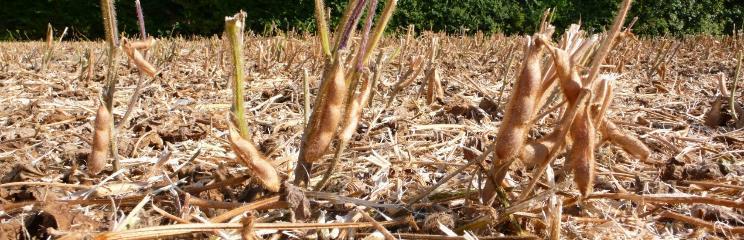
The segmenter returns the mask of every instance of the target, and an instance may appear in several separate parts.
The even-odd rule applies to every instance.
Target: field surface
[[[114,113],[117,135],[115,140],[122,169],[114,172],[110,163],[98,177],[86,172],[94,119],[107,67],[104,42],[61,42],[46,62],[44,42],[1,42],[0,52],[0,239],[92,238],[119,239],[160,236],[239,239],[256,235],[262,239],[367,237],[379,240],[384,232],[403,239],[529,239],[549,236],[557,213],[562,239],[636,239],[675,238],[734,239],[744,237],[744,122],[733,117],[729,96],[737,71],[737,38],[690,37],[682,39],[653,38],[622,41],[610,54],[602,68],[602,77],[614,79],[614,96],[606,116],[624,132],[641,140],[652,152],[644,162],[609,143],[597,146],[593,193],[581,198],[570,171],[565,170],[565,155],[559,155],[536,186],[534,195],[525,201],[517,201],[535,172],[518,161],[510,167],[496,204],[491,207],[480,200],[479,188],[485,180],[483,168],[492,166],[491,158],[476,162],[495,138],[524,55],[524,38],[478,35],[467,37],[425,34],[413,39],[386,37],[374,57],[381,74],[350,144],[324,189],[295,187],[285,182],[279,194],[261,191],[229,146],[226,118],[231,104],[229,51],[219,38],[186,40],[179,38],[159,40],[147,57],[160,73],[155,79],[142,74],[121,54]],[[246,37],[245,115],[256,145],[275,165],[283,178],[292,180],[305,123],[303,81],[306,72],[311,106],[324,68],[319,44],[313,36]],[[415,60],[426,56],[433,37],[439,38],[438,68],[444,95],[428,105],[424,71],[416,71]],[[549,99],[529,136],[531,140],[548,134],[563,112],[560,96]],[[321,180],[333,157],[333,149],[312,169],[310,187]],[[734,103],[739,118],[744,119],[742,90],[735,90]],[[407,80],[414,81],[393,96],[396,83]],[[129,104],[139,82],[142,86],[138,99]],[[131,108],[130,117],[123,123],[125,113]],[[737,89],[744,89],[741,79]]]

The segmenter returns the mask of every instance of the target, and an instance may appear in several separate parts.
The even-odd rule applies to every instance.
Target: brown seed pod
[[[226,118],[229,126],[229,139],[230,145],[237,157],[243,164],[247,166],[253,176],[257,178],[262,186],[266,189],[273,192],[278,192],[280,188],[281,180],[276,169],[273,164],[266,159],[259,151],[251,141],[241,137],[236,127],[229,117]]]
[[[568,102],[568,106],[573,106],[576,102],[576,100],[581,90],[581,79],[579,74],[573,63],[571,61],[570,55],[565,51],[557,48],[553,48],[551,52],[553,56],[554,62],[561,89]]]
[[[521,73],[514,86],[513,92],[510,99],[495,142],[494,161],[495,166],[511,159],[519,154],[527,136],[529,126],[537,101],[542,75],[541,59],[542,53],[542,44],[538,36],[535,40],[529,39],[526,51],[526,56]]]
[[[537,140],[531,141],[524,146],[520,155],[520,159],[525,166],[531,168],[537,166],[542,163],[548,160],[548,156],[551,150],[555,147],[559,137],[558,132],[560,131],[556,130],[549,134]]]
[[[53,33],[53,28],[51,24],[49,23],[48,22],[46,37],[46,45],[47,49],[51,49],[52,48],[53,38],[54,38]]]
[[[129,43],[131,48],[132,48],[143,51],[149,50],[155,43],[155,39],[151,37],[145,40],[135,41],[130,41]]]
[[[495,188],[503,179],[509,166],[521,152],[526,140],[527,136],[536,107],[539,101],[539,93],[541,89],[542,71],[541,61],[542,55],[542,47],[546,42],[540,34],[536,34],[533,38],[528,38],[525,48],[525,57],[520,74],[514,85],[512,94],[505,110],[505,114],[498,132],[496,141],[494,143],[493,162],[493,166],[489,174],[488,183],[485,187],[481,197],[486,201],[490,201],[495,195]]]
[[[367,73],[365,73],[363,79],[362,88],[358,94],[350,105],[345,114],[347,115],[346,125],[341,127],[341,130],[339,138],[343,141],[349,141],[357,128],[361,115],[362,108],[367,105],[368,101],[369,101],[372,88],[372,82]]]
[[[643,161],[647,160],[651,153],[650,149],[640,140],[637,138],[620,130],[612,121],[605,119],[600,126],[599,130],[602,135],[603,141],[609,141],[613,144],[620,146],[624,151],[637,158]]]
[[[591,104],[591,117],[596,129],[600,128],[603,120],[610,105],[612,101],[614,88],[612,83],[614,80],[610,77],[602,77],[593,87],[592,94],[593,96]]]
[[[338,56],[329,69],[326,70],[324,77],[326,84],[321,84],[321,93],[318,97],[314,110],[310,118],[310,122],[303,138],[302,149],[299,157],[300,161],[311,164],[321,158],[327,151],[341,120],[344,100],[347,93],[347,89],[344,76],[344,71],[341,60]]]
[[[441,84],[441,80],[440,76],[439,69],[434,67],[427,71],[426,77],[427,85],[427,89],[426,96],[427,104],[432,104],[435,99],[444,99],[444,91]]]
[[[299,185],[306,185],[309,181],[310,173],[312,170],[313,163],[319,160],[327,152],[331,142],[334,137],[342,119],[342,111],[347,92],[344,70],[340,58],[337,54],[332,64],[327,62],[320,88],[320,92],[315,101],[315,106],[311,115],[304,134],[296,168],[294,184]]]
[[[122,41],[124,50],[130,60],[132,60],[139,70],[145,73],[151,77],[155,77],[157,71],[154,66],[149,63],[140,52],[138,49],[145,47],[146,43],[138,43],[134,44],[123,37]]]
[[[592,192],[593,186],[595,158],[594,157],[594,144],[596,133],[589,114],[589,106],[587,105],[583,111],[577,115],[571,127],[570,136],[573,142],[572,146],[568,153],[566,166],[574,171],[574,180],[581,194],[585,196]]]
[[[94,131],[92,143],[92,150],[88,157],[87,165],[89,173],[95,175],[101,172],[105,166],[109,151],[109,146],[111,138],[112,115],[104,105],[102,105],[98,108],[94,126]]]

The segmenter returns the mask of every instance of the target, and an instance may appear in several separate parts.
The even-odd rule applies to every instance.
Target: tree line
[[[544,10],[548,8],[556,9],[552,20],[559,30],[579,21],[589,30],[599,31],[611,22],[620,0],[399,0],[397,11],[392,20],[390,30],[402,32],[411,24],[415,25],[417,30],[445,31],[451,33],[472,33],[476,32],[514,34],[531,33],[536,28]],[[285,31],[314,32],[316,28],[313,14],[314,0],[142,0],[148,32],[157,36],[181,35],[186,36],[209,36],[223,32],[224,16],[229,16],[242,9],[248,13],[247,28],[257,34],[273,34]],[[744,3],[738,0],[636,0],[628,17],[639,17],[633,32],[642,35],[665,35],[710,34],[715,35],[730,34],[744,24]],[[97,39],[104,35],[98,1],[61,0],[3,0],[4,10],[0,12],[0,39],[11,40],[34,40],[43,38],[48,22],[56,29],[70,27],[72,37],[78,39]],[[134,0],[117,0],[116,4],[120,31],[130,34],[137,34]],[[325,0],[334,16],[339,16],[348,0]],[[330,23],[334,23],[339,19],[333,18]]]

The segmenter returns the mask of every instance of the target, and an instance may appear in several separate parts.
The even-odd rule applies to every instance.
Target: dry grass
[[[100,106],[97,96],[104,85],[105,50],[102,42],[61,42],[42,73],[35,68],[42,60],[46,42],[0,42],[0,88],[0,163],[3,183],[0,187],[0,236],[94,236],[103,232],[107,237],[138,236],[132,228],[150,234],[169,233],[187,237],[219,236],[238,239],[249,228],[260,238],[304,238],[372,233],[382,227],[395,237],[410,239],[462,239],[443,237],[446,226],[417,230],[430,215],[449,215],[457,235],[470,234],[485,239],[518,239],[559,234],[564,238],[679,238],[712,237],[731,239],[741,237],[744,172],[744,131],[737,129],[724,100],[716,127],[705,126],[704,119],[713,101],[720,98],[719,73],[734,79],[737,60],[734,38],[697,36],[682,39],[646,38],[618,42],[599,71],[597,85],[607,76],[616,80],[594,93],[610,93],[586,102],[575,122],[593,126],[603,140],[594,145],[594,184],[574,184],[568,160],[573,153],[559,154],[548,167],[556,176],[536,182],[535,193],[520,203],[532,176],[522,163],[513,164],[505,174],[503,198],[512,205],[488,206],[480,197],[476,186],[482,186],[489,164],[465,157],[482,153],[504,125],[505,102],[495,102],[502,86],[507,97],[522,88],[510,82],[520,73],[515,66],[505,67],[511,58],[521,63],[526,53],[514,44],[524,43],[524,38],[480,35],[465,37],[427,33],[405,42],[406,36],[383,38],[378,48],[384,58],[377,83],[365,72],[353,103],[363,107],[350,137],[348,149],[338,155],[341,160],[322,192],[294,189],[276,194],[254,190],[258,180],[244,176],[248,168],[237,160],[229,140],[231,125],[223,116],[231,104],[229,49],[217,38],[186,40],[178,38],[158,40],[149,50],[146,58],[161,74],[142,91],[139,106],[118,133],[117,143],[122,169],[115,178],[110,164],[103,167],[104,176],[89,176],[84,167],[89,155],[92,132],[99,127],[93,118]],[[291,35],[274,37],[246,36],[244,56],[246,72],[245,106],[255,152],[261,151],[282,177],[292,179],[304,127],[303,72],[307,70],[310,98],[315,99],[326,60],[316,36]],[[524,132],[529,153],[545,160],[558,136],[552,135],[567,111],[567,103],[544,96],[548,107],[536,109],[531,120],[537,127]],[[135,64],[129,65],[122,56],[119,60],[118,82],[112,112],[114,119],[121,120],[139,78]],[[436,69],[440,70],[443,98],[428,105],[425,95],[429,79],[414,72],[424,68],[433,38],[439,39]],[[324,160],[311,172],[308,185],[315,186],[332,163]],[[647,74],[660,56],[665,54],[665,76]],[[299,222],[290,223],[307,203],[312,217]],[[413,203],[412,199],[438,182],[442,184]],[[254,221],[241,221],[246,208],[254,212]],[[368,86],[373,93],[368,108],[363,99]],[[349,45],[361,44],[361,37],[351,37]],[[669,45],[669,53],[655,51],[662,45]],[[649,148],[636,150],[625,141]],[[608,76],[603,75],[621,69],[623,74]],[[539,85],[550,96],[554,89]],[[735,101],[742,104],[742,94],[735,94]],[[552,52],[537,60],[552,59]],[[588,188],[595,193],[580,197]],[[612,136],[632,137],[614,141]],[[411,82],[396,90],[402,81]]]

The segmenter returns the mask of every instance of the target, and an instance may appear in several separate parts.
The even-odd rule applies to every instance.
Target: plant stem
[[[142,72],[140,70],[139,77],[136,87],[133,93],[127,106],[127,109],[120,123],[115,129],[119,130],[125,126],[129,120],[132,112],[144,88],[145,84],[145,78]],[[138,18],[138,23],[140,30],[141,40],[145,41],[147,37],[145,29],[145,25],[142,7],[141,8],[140,0],[135,0],[136,9],[136,13]],[[147,58],[148,52],[146,51],[143,53],[145,58]]]
[[[507,84],[507,79],[512,63],[514,59],[514,54],[513,54],[516,47],[516,45],[512,45],[507,55],[509,59],[507,63],[502,70],[501,73],[502,74],[500,82],[502,83],[501,87],[499,91],[499,96],[495,103],[496,103],[497,107],[497,109],[500,109],[503,96],[505,88]]]
[[[602,43],[592,62],[590,70],[587,78],[583,79],[582,85],[585,87],[589,87],[594,80],[599,74],[600,67],[606,57],[612,49],[613,42],[619,33],[622,27],[627,14],[631,6],[632,0],[625,0],[620,4],[620,8],[613,22],[613,26]]]
[[[353,10],[350,15],[348,21],[343,26],[342,31],[339,36],[339,41],[334,52],[336,54],[338,54],[338,51],[345,49],[349,39],[351,39],[352,34],[357,25],[359,20],[361,16],[361,13],[364,9],[366,5],[366,0],[358,0],[353,8]],[[335,34],[339,34],[338,32]]]
[[[135,0],[136,10],[138,20],[138,24],[140,29],[141,39],[144,40],[147,38],[146,30],[145,29],[145,25],[142,7],[141,8],[140,0]]]
[[[225,28],[232,50],[232,61],[234,65],[232,75],[233,99],[232,110],[236,118],[241,137],[248,138],[249,136],[248,128],[245,118],[245,114],[243,94],[244,77],[243,60],[243,34],[246,12],[241,11],[232,17],[225,18]]]
[[[318,30],[323,51],[327,58],[331,58],[331,53],[329,39],[329,31],[327,22],[325,17],[326,15],[324,10],[325,6],[323,0],[315,0],[315,11]]]
[[[308,72],[305,68],[303,71],[303,106],[304,106],[303,110],[303,114],[304,124],[306,128],[309,123],[310,112],[312,111],[310,106],[309,79]]]
[[[340,35],[352,14],[353,10],[353,6],[357,5],[358,0],[350,0],[347,4],[346,9],[339,22],[339,24],[336,28],[334,34],[334,51],[338,49],[339,47],[342,36]]]
[[[104,87],[103,102],[110,113],[113,114],[113,108],[115,88],[117,80],[117,74],[118,64],[115,62],[118,55],[118,45],[117,26],[114,3],[110,0],[101,0],[101,8],[106,35],[106,41],[108,45],[108,64],[106,82]],[[115,141],[116,135],[113,121],[111,121],[110,130],[110,144],[109,149],[114,159],[113,166],[113,171],[117,171],[119,168],[118,153],[118,148]]]
[[[380,19],[378,23],[373,31],[374,34],[370,41],[363,58],[363,62],[365,63],[369,62],[370,57],[372,52],[378,45],[386,28],[386,27],[392,16],[394,12],[397,5],[397,0],[387,0]]]
[[[737,116],[735,105],[736,105],[735,99],[738,82],[739,78],[740,78],[740,74],[742,62],[742,51],[740,51],[739,50],[737,60],[738,58],[737,66],[729,97],[729,104],[730,110],[734,120],[738,122],[739,116]]]

